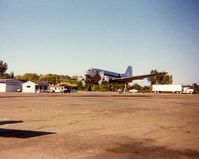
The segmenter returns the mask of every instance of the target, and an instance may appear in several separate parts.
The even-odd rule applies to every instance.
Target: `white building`
[[[30,80],[32,81],[28,81],[22,84],[22,92],[29,93],[41,92],[45,92],[46,89],[47,91],[48,86],[48,82],[46,81],[42,81]]]
[[[0,92],[17,92],[17,90],[22,88],[21,83],[22,85],[22,82],[18,80],[12,79],[0,79]]]

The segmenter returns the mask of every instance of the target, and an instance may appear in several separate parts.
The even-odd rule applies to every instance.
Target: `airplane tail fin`
[[[130,77],[134,76],[133,75],[132,70],[132,66],[128,66],[126,72],[125,71],[125,76]]]

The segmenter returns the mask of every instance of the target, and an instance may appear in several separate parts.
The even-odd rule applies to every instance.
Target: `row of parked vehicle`
[[[72,89],[71,87],[66,87],[59,89],[51,88],[45,91],[48,93],[71,93]]]

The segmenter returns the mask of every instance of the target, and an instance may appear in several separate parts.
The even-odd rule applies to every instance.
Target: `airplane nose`
[[[85,76],[90,77],[91,76],[89,71],[86,71],[84,74]]]
[[[89,71],[87,71],[83,74],[87,77],[91,77],[89,78],[93,77],[93,73]]]
[[[89,72],[87,70],[84,74],[85,76],[89,74]]]

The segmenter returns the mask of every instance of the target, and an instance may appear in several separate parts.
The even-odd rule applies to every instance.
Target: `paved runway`
[[[12,93],[0,93],[0,158],[17,159],[25,158],[30,159],[64,159],[69,158],[80,159],[91,159],[95,158],[99,159],[103,158],[108,159],[131,159],[160,158],[164,159],[173,158],[186,159],[199,158],[199,95],[155,94],[119,94],[116,92],[111,93],[89,92],[79,92],[68,94],[34,94]]]

